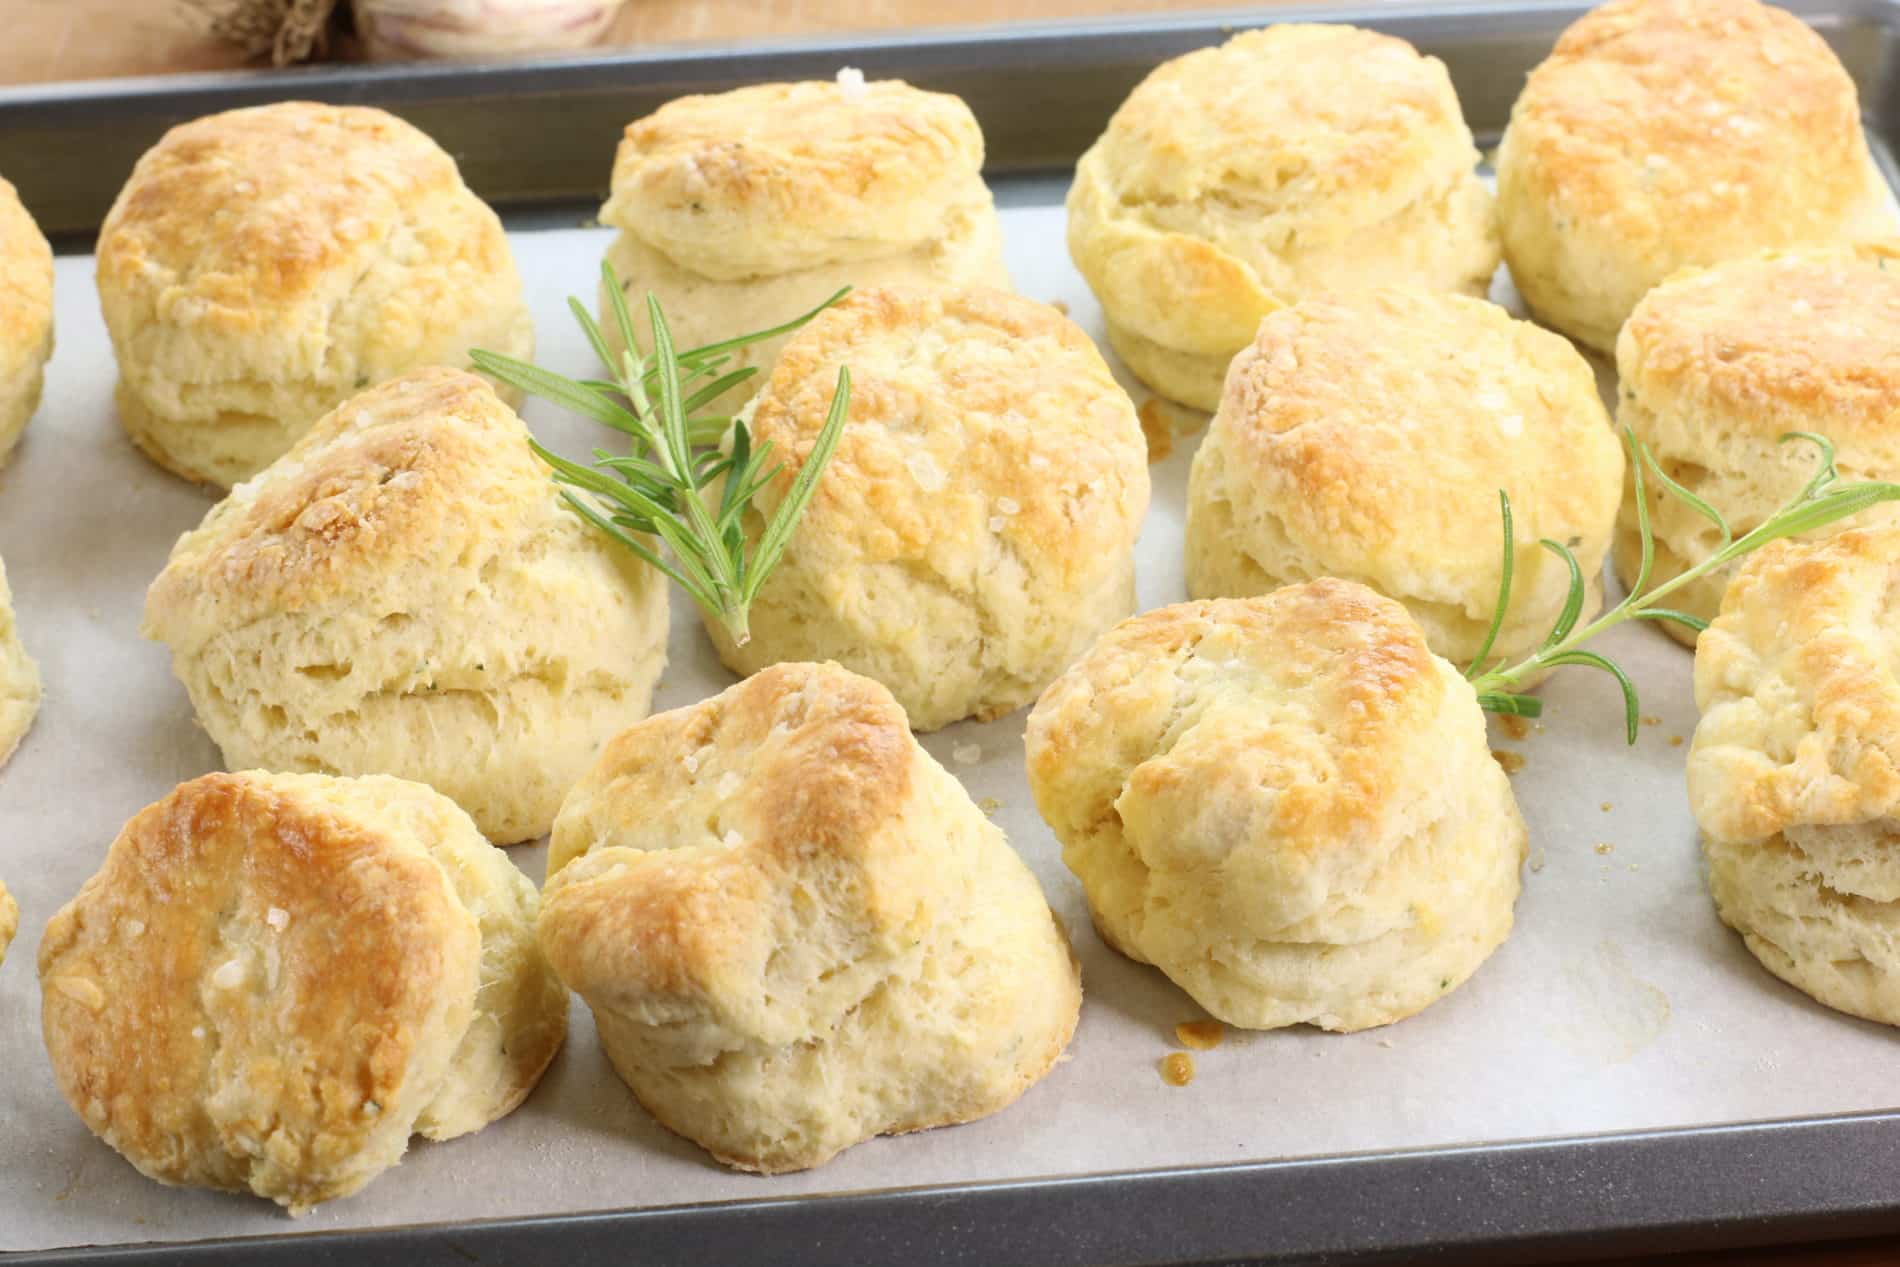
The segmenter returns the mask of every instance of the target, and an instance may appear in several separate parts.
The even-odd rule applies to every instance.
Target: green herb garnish
[[[596,321],[578,299],[568,303],[611,379],[574,381],[510,357],[476,349],[471,354],[473,366],[492,377],[630,436],[632,453],[618,456],[596,447],[592,468],[567,460],[532,441],[534,451],[551,467],[555,480],[592,496],[562,490],[569,505],[613,539],[676,581],[739,646],[749,641],[748,608],[783,553],[838,441],[849,407],[850,371],[841,368],[827,418],[793,483],[748,554],[742,518],[761,489],[778,475],[783,464],[770,464],[771,442],[754,448],[744,421],[716,411],[716,401],[757,373],[756,366],[727,370],[736,349],[796,330],[847,293],[844,288],[810,311],[780,326],[684,351],[677,350],[658,302],[650,293],[646,300],[653,345],[652,353],[643,353],[623,293],[611,266],[603,263],[603,276],[622,350],[617,360]],[[671,562],[640,537],[658,537],[669,548]]]
[[[1794,431],[1780,437],[1782,444],[1795,439],[1812,443],[1820,450],[1819,468],[1803,489],[1754,529],[1738,537],[1718,510],[1667,475],[1627,426],[1622,431],[1631,460],[1642,556],[1636,580],[1621,603],[1581,628],[1576,627],[1585,597],[1582,569],[1569,547],[1548,538],[1538,543],[1564,560],[1570,572],[1568,597],[1546,639],[1536,652],[1514,665],[1483,668],[1504,621],[1510,598],[1514,553],[1513,526],[1508,496],[1499,491],[1503,530],[1503,556],[1498,601],[1487,637],[1465,672],[1486,711],[1536,718],[1542,712],[1542,700],[1516,691],[1514,684],[1543,670],[1568,665],[1583,665],[1605,671],[1617,681],[1625,700],[1627,740],[1632,746],[1638,738],[1639,712],[1637,689],[1620,665],[1582,645],[1605,631],[1629,620],[1674,621],[1701,632],[1708,622],[1661,604],[1672,592],[1778,539],[1812,532],[1881,502],[1900,499],[1900,483],[1879,482],[1838,483],[1833,446],[1823,435]],[[1645,483],[1647,471],[1666,491],[1716,526],[1722,544],[1707,559],[1668,581],[1649,587],[1654,548]]]

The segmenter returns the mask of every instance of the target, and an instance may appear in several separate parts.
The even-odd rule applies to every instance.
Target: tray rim
[[[768,1245],[800,1248],[795,1262],[811,1267],[902,1261],[920,1267],[1026,1261],[1049,1267],[1138,1267],[1143,1264],[1393,1262],[1457,1251],[1462,1263],[1575,1261],[1576,1255],[1701,1250],[1900,1232],[1900,1191],[1884,1178],[1900,1169],[1900,1108],[1414,1149],[1316,1155],[1209,1166],[1158,1168],[376,1228],[0,1252],[7,1266],[197,1262],[415,1267],[558,1252],[567,1264],[715,1262]],[[1136,40],[1158,60],[1238,28],[1296,21],[1351,22],[1410,38],[1552,33],[1595,6],[1587,0],[1324,0],[1287,5],[784,39],[735,46],[687,42],[516,62],[409,66],[354,65],[212,72],[0,86],[0,123],[116,115],[158,107],[185,114],[291,97],[397,106],[454,98],[480,86],[486,96],[611,87],[641,73],[648,85],[778,78],[873,55],[898,72],[963,65],[980,53],[989,69],[1034,68],[1054,50],[1067,62]],[[1891,38],[1878,83],[1900,101],[1900,0],[1773,0],[1815,25],[1873,24]],[[1275,1207],[1329,1211],[1328,1219],[1275,1220]],[[1871,131],[1879,104],[1862,100]]]

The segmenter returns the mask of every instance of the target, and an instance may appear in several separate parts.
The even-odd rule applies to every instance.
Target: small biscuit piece
[[[1788,12],[1750,0],[1611,0],[1571,25],[1518,97],[1497,156],[1499,213],[1504,249],[1515,284],[1539,319],[1600,352],[1614,349],[1619,328],[1645,293],[1683,266],[1712,264],[1774,247],[1835,243],[1893,233],[1895,221],[1886,187],[1869,154],[1853,81],[1820,36]]]
[[[379,109],[292,102],[218,113],[175,128],[142,157],[104,222],[97,249],[99,295],[119,365],[118,408],[131,439],[156,462],[181,476],[229,488],[278,458],[320,417],[355,392],[424,365],[465,365],[474,346],[525,358],[533,352],[532,326],[512,257],[498,217],[464,185],[453,160],[423,133]]]
[[[561,501],[520,420],[483,380],[462,370],[422,369],[354,397],[315,425],[286,456],[234,491],[178,542],[148,594],[143,632],[171,647],[174,670],[229,766],[351,774],[390,773],[424,782],[453,799],[497,843],[517,843],[547,832],[564,794],[606,738],[646,715],[666,651],[667,597],[662,575],[601,535]]]
[[[0,881],[0,963],[4,962],[7,950],[17,931],[18,921],[18,906],[3,881]]]
[[[789,547],[751,609],[751,640],[741,647],[708,621],[723,661],[744,674],[781,661],[834,659],[890,688],[918,730],[932,730],[966,717],[993,718],[1027,703],[1101,632],[1134,609],[1133,546],[1149,497],[1146,444],[1132,405],[1085,333],[1049,306],[995,290],[861,290],[819,317],[788,346],[750,415],[754,444],[770,443],[785,469],[757,499],[745,527],[754,542],[808,456],[828,414],[841,366],[851,371],[850,417]]]
[[[646,332],[645,294],[658,297],[677,345],[685,349],[768,328],[801,315],[845,286],[1009,285],[993,201],[981,177],[983,140],[974,116],[959,98],[892,81],[840,82],[767,83],[720,94],[682,97],[626,127],[601,221],[622,231],[608,253],[643,338]],[[782,336],[735,350],[731,367],[771,367],[787,340]],[[617,347],[619,336],[603,293],[601,324]],[[756,391],[763,378],[755,377],[744,393]]]
[[[1309,296],[1393,284],[1483,294],[1500,260],[1489,195],[1475,173],[1479,157],[1444,65],[1398,39],[1353,27],[1286,24],[1242,33],[1218,48],[1204,49],[1162,64],[1137,87],[1078,165],[1068,200],[1070,253],[1105,310],[1110,344],[1134,373],[1161,394],[1204,410],[1216,408],[1229,361],[1252,337],[1262,316]]]
[[[1222,401],[1192,466],[1186,527],[1187,589],[1193,597],[1243,597],[1323,575],[1356,580],[1402,602],[1424,629],[1433,651],[1463,665],[1478,653],[1496,606],[1502,551],[1499,490],[1512,499],[1515,544],[1512,602],[1493,653],[1514,660],[1536,648],[1564,606],[1570,577],[1564,561],[1538,544],[1544,537],[1568,544],[1583,568],[1586,620],[1600,607],[1602,563],[1610,542],[1625,462],[1589,365],[1566,341],[1479,299],[1417,291],[1379,290],[1348,298],[1307,301],[1266,318],[1253,344],[1236,358]]]
[[[37,665],[24,648],[18,632],[3,560],[0,560],[0,767],[4,767],[31,726],[37,714],[42,694],[41,677]]]
[[[53,350],[53,260],[50,246],[10,183],[0,177],[0,466],[4,466],[39,403],[43,382],[43,369]]]
[[[1719,914],[1771,972],[1832,1008],[1877,1021],[1900,1025],[1900,686],[1893,672],[1900,627],[1900,525],[1845,531],[1820,542],[1775,542],[1744,562],[1695,651],[1695,692],[1702,713],[1688,757],[1688,796],[1704,837],[1711,890]]]
[[[90,1129],[150,1178],[171,1184],[255,1192],[298,1212],[354,1192],[399,1160],[414,1133],[440,1141],[473,1131],[513,1110],[535,1085],[565,1037],[567,998],[532,938],[539,902],[533,885],[445,798],[420,785],[386,777],[355,779],[249,772],[208,775],[184,784],[133,818],[112,844],[100,869],[50,922],[39,951],[43,1033],[59,1089]]]
[[[1216,1018],[1248,1029],[1310,1024],[1342,1032],[1386,1024],[1413,1014],[1464,981],[1509,934],[1527,836],[1507,779],[1488,749],[1485,720],[1469,683],[1427,648],[1422,632],[1399,605],[1351,582],[1323,579],[1254,598],[1185,603],[1145,613],[1116,627],[1046,692],[1031,715],[1026,738],[1031,791],[1086,892],[1097,929],[1112,948],[1161,970]]]
[[[920,749],[888,691],[835,665],[787,664],[773,667],[694,707],[659,715],[615,738],[568,798],[555,828],[539,934],[554,971],[591,1006],[606,1054],[637,1098],[662,1124],[737,1168],[770,1173],[808,1168],[867,1138],[968,1121],[1002,1110],[1050,1070],[1073,1033],[1081,1000],[1079,969],[1034,877],[957,781]]]
[[[1813,477],[1817,454],[1812,444],[1781,442],[1790,431],[1822,434],[1836,447],[1838,472],[1846,480],[1900,480],[1900,242],[1770,253],[1675,276],[1643,298],[1618,338],[1619,423],[1632,429],[1668,475],[1722,513],[1737,536],[1756,528]],[[1654,548],[1651,583],[1666,581],[1705,561],[1721,544],[1712,523],[1651,479],[1646,486]],[[1627,586],[1640,568],[1641,540],[1633,483],[1627,480],[1615,543],[1616,568]],[[1672,593],[1668,605],[1708,620],[1715,616],[1733,569],[1724,567]],[[1822,531],[1821,535],[1895,516],[1894,507],[1883,504]],[[1671,635],[1693,647],[1697,634],[1686,626],[1664,622]]]

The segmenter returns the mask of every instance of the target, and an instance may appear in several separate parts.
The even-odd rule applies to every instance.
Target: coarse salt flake
[[[866,98],[868,91],[863,71],[854,67],[844,67],[837,72],[836,79],[844,101],[855,104],[861,102]]]
[[[142,935],[146,930],[146,925],[142,920],[135,918],[125,920],[122,926],[128,937],[136,938]]]
[[[243,983],[245,972],[242,963],[236,959],[225,961],[212,975],[211,984],[218,989],[232,989]]]
[[[995,507],[1003,516],[1011,516],[1019,513],[1021,507],[1017,501],[1008,497],[1000,497],[995,500]]]
[[[266,922],[272,929],[280,931],[287,927],[289,920],[289,913],[283,908],[273,906],[268,909],[266,916]]]
[[[930,453],[920,451],[909,454],[905,459],[905,465],[914,480],[922,491],[933,492],[941,490],[946,485],[946,477]]]

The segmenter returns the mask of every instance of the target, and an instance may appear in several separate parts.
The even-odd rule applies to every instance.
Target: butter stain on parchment
[[[1569,1006],[1548,1025],[1551,1037],[1576,1053],[1603,1065],[1628,1061],[1660,1036],[1672,1017],[1668,997],[1660,988],[1636,975],[1619,945],[1606,938],[1586,958],[1565,968],[1563,999]]]

